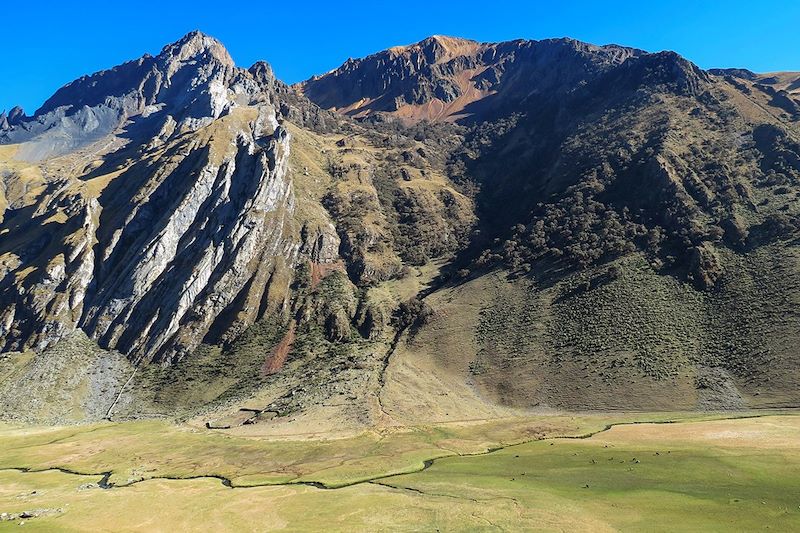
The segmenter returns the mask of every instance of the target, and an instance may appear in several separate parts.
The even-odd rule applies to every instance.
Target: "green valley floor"
[[[125,422],[62,427],[0,425],[0,530],[83,531],[241,531],[245,530],[328,531],[671,531],[800,530],[800,417],[793,412],[764,413],[672,414],[623,413],[552,415],[418,427],[391,426],[355,434],[320,436],[249,437],[160,421]]]

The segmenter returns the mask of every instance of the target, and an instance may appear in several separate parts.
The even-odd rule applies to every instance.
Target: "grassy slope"
[[[5,145],[0,147],[0,179],[2,179],[2,187],[0,187],[0,221],[2,221],[6,210],[10,204],[26,204],[28,200],[43,191],[43,179],[41,169],[34,165],[15,160],[14,157],[20,145]]]
[[[432,421],[483,416],[504,408],[532,408],[677,410],[791,406],[800,402],[797,387],[797,303],[800,293],[797,246],[777,242],[746,254],[726,254],[726,272],[717,290],[700,292],[670,276],[657,274],[636,254],[617,261],[618,279],[609,280],[605,267],[567,275],[557,281],[510,280],[502,273],[485,274],[466,283],[435,292],[426,299],[435,312],[433,319],[408,341],[400,344],[388,371],[384,402],[399,418],[410,419],[421,416]]]
[[[31,473],[0,469],[0,512],[17,513],[39,509],[42,516],[26,520],[26,526],[43,530],[165,530],[211,528],[215,530],[270,529],[305,530],[324,527],[328,530],[488,530],[504,529],[600,531],[620,530],[754,530],[768,525],[781,531],[800,527],[800,513],[793,488],[800,470],[800,417],[774,416],[752,419],[695,421],[691,423],[618,426],[587,439],[562,439],[533,442],[474,457],[457,456],[439,460],[426,470],[328,491],[295,484],[230,490],[214,479],[176,480],[156,479],[108,490],[86,487],[100,478],[51,471]],[[394,454],[392,446],[413,440],[421,450],[427,438],[466,451],[460,436],[485,434],[481,426],[432,427],[418,433],[388,435],[372,448],[356,441],[265,442],[191,433],[164,425],[127,423],[107,426],[61,429],[4,428],[0,436],[3,465],[39,456],[27,464],[40,468],[60,457],[95,468],[147,460],[149,452],[186,475],[204,468],[219,472],[226,468],[243,469],[278,458],[296,468],[317,468],[319,461],[345,452],[377,467]],[[495,432],[514,432],[518,422],[495,426]],[[571,421],[581,426],[597,425],[598,417]],[[242,441],[261,452],[245,458]],[[18,521],[0,522],[0,529],[14,527]],[[281,451],[273,455],[264,454],[263,446]],[[185,454],[182,464],[175,454]],[[350,480],[339,472],[339,481]],[[102,441],[107,448],[95,448]]]
[[[100,349],[79,330],[73,333],[57,345],[39,354],[33,352],[0,354],[0,409],[6,417],[19,420],[66,424],[79,422],[88,419],[98,420],[104,417],[133,370],[133,366],[119,353]],[[130,399],[124,395],[116,405],[120,408],[125,407]]]

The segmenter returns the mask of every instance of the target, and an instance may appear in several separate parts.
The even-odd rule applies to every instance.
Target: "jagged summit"
[[[262,88],[247,71],[236,67],[229,53],[219,41],[195,30],[174,43],[165,46],[157,56],[146,55],[118,66],[79,78],[61,88],[30,118],[6,119],[8,126],[0,136],[0,141],[16,143],[37,140],[25,147],[24,157],[34,160],[69,151],[113,132],[135,117],[145,117],[159,114],[163,117],[170,116],[178,125],[177,130],[196,128],[220,116],[230,108],[255,101]],[[143,136],[152,133],[142,129]]]
[[[360,118],[377,113],[390,113],[408,122],[423,120],[442,121],[478,121],[504,112],[532,93],[572,90],[577,83],[642,54],[639,50],[614,45],[598,46],[566,38],[537,41],[516,40],[498,43],[481,43],[467,39],[435,35],[411,45],[394,47],[360,59],[351,59],[337,69],[299,84],[297,88],[318,105]]]
[[[191,47],[196,49],[201,48],[209,48],[217,46],[224,47],[220,41],[213,37],[199,30],[195,29],[188,32],[179,39],[171,43],[164,45],[162,49],[162,53],[170,49],[187,47]]]
[[[26,116],[24,110],[19,106],[14,106],[7,114],[5,110],[0,113],[0,130],[6,129],[19,124],[25,120]]]
[[[234,62],[225,48],[219,41],[198,31],[193,31],[171,44],[165,46],[157,56],[146,54],[136,60],[127,62],[122,65],[81,77],[60,89],[36,111],[35,116],[45,115],[63,106],[70,106],[73,110],[85,105],[90,107],[103,103],[106,97],[121,97],[138,91],[148,105],[156,102],[159,98],[159,91],[176,83],[201,83],[205,71],[234,69]],[[193,76],[185,76],[172,82],[176,72],[187,67],[194,67]]]
[[[388,51],[398,55],[404,54],[421,53],[427,62],[433,64],[444,62],[460,55],[467,55],[475,53],[482,45],[476,41],[457,37],[453,37],[438,35],[433,35],[418,42],[411,45],[391,47]]]
[[[164,47],[158,57],[165,61],[184,61],[201,56],[208,58],[212,58],[218,62],[234,67],[234,62],[229,53],[223,44],[215,38],[203,33],[198,30],[195,30],[188,33],[177,41]]]
[[[65,103],[72,106],[93,105],[102,95],[109,96],[123,95],[138,90],[147,104],[162,103],[179,90],[190,91],[196,88],[205,89],[203,85],[215,82],[223,82],[230,78],[235,67],[233,60],[223,45],[215,39],[198,32],[192,32],[172,44],[165,46],[157,56],[145,55],[139,59],[114,68],[80,78],[61,89],[38,111],[37,115],[50,111]]]

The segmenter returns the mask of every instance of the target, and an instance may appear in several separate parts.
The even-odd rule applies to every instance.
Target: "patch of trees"
[[[513,227],[510,237],[504,241],[498,250],[484,252],[479,259],[479,263],[487,263],[498,255],[513,270],[530,271],[534,262],[547,257],[558,259],[583,267],[633,251],[637,241],[644,241],[648,234],[647,227],[633,220],[628,210],[624,208],[619,212],[581,193],[577,192],[552,204],[538,204],[532,215],[532,222],[526,225],[520,224]],[[657,241],[661,238],[654,236]]]
[[[624,107],[610,107],[586,121],[568,122],[570,109],[560,109],[558,121],[549,121],[547,113],[530,114],[477,126],[466,134],[464,146],[454,153],[448,168],[463,190],[467,184],[477,194],[483,239],[476,257],[478,266],[502,265],[519,275],[552,265],[559,271],[586,268],[638,250],[646,254],[652,266],[692,281],[699,288],[712,288],[723,275],[722,263],[713,250],[721,245],[742,252],[762,243],[796,237],[800,229],[793,205],[800,181],[800,148],[781,128],[769,125],[756,128],[750,141],[745,134],[720,136],[717,132],[738,126],[727,123],[735,118],[721,101],[670,96],[666,99],[629,100]],[[752,186],[769,187],[781,204],[756,211]],[[469,272],[458,272],[460,278],[468,277]]]
[[[432,259],[455,251],[467,245],[469,223],[453,192],[444,189],[436,196],[426,191],[417,192],[405,189],[398,189],[393,204],[396,224],[394,230],[396,249],[403,259],[413,265],[422,265]]]
[[[392,318],[393,324],[398,331],[402,330],[406,328],[411,328],[412,332],[429,322],[433,315],[433,311],[428,304],[418,298],[413,298],[405,302],[402,302],[395,311]]]

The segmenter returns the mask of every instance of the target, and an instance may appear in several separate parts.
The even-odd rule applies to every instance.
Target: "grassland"
[[[521,529],[675,531],[750,531],[766,529],[789,531],[800,528],[800,505],[796,489],[800,473],[800,420],[795,417],[771,417],[755,419],[693,422],[684,424],[619,426],[588,439],[562,439],[530,443],[476,458],[447,458],[421,473],[393,478],[385,483],[401,489],[488,503],[488,507],[506,508],[506,513],[498,513],[492,524],[502,529]]]
[[[800,476],[800,417],[788,414],[721,420],[712,415],[594,415],[562,415],[368,431],[358,436],[307,439],[299,435],[282,439],[253,439],[153,421],[62,427],[3,426],[0,430],[0,513],[8,513],[0,529],[23,526],[37,530],[308,530],[486,530],[644,530],[653,531],[791,529],[800,528],[800,502],[794,489]],[[677,423],[634,423],[648,420]]]

